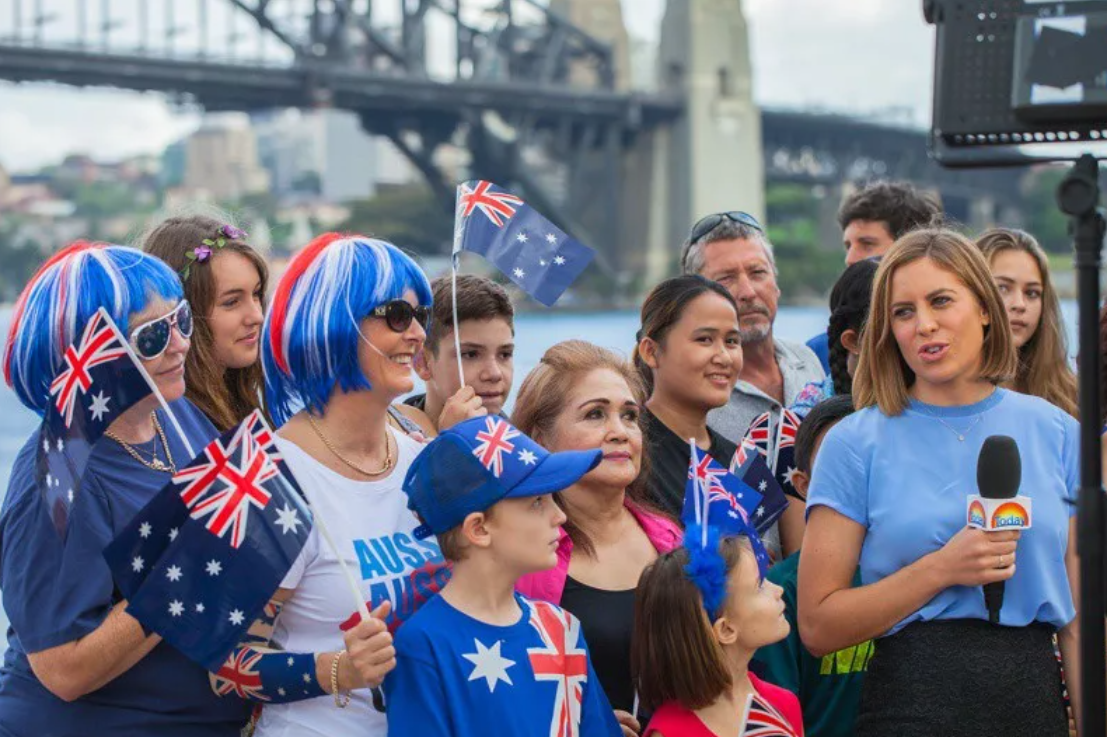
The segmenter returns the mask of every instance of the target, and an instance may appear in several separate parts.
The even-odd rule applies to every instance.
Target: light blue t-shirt
[[[1019,494],[1033,498],[1033,529],[1023,531],[1017,548],[1017,571],[1007,582],[1000,623],[1016,627],[1039,621],[1061,628],[1076,616],[1064,561],[1079,482],[1079,425],[1072,417],[1040,398],[999,389],[978,404],[956,407],[941,407],[913,401],[901,415],[888,417],[874,405],[843,419],[826,434],[817,456],[806,509],[825,505],[867,528],[860,559],[862,585],[875,583],[937,550],[966,525],[966,496],[977,493],[976,474],[978,457],[985,439],[992,434],[1013,436],[1020,449],[1022,472]],[[885,634],[892,634],[915,620],[988,619],[981,587],[954,586],[945,590]]]

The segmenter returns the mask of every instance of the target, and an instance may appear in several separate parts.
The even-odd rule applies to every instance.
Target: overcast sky
[[[823,109],[866,115],[898,109],[900,122],[928,123],[932,81],[933,29],[923,21],[920,0],[745,0],[743,6],[750,25],[756,96],[763,105]],[[196,114],[171,108],[159,95],[95,90],[80,90],[50,85],[13,85],[0,82],[0,164],[16,172],[56,161],[68,153],[91,153],[96,159],[111,160],[129,154],[158,151],[198,125]],[[666,0],[622,0],[629,30],[636,36],[655,40]]]

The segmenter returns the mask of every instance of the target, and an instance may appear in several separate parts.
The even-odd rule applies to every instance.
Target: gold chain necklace
[[[333,445],[318,426],[313,416],[307,412],[308,420],[313,430],[326,447],[341,461],[350,468],[366,476],[379,476],[388,472],[393,464],[391,444],[391,433],[386,429],[386,457],[383,465],[380,470],[374,471],[367,470],[343,456]]]
[[[176,475],[177,469],[167,442],[165,433],[156,417],[156,413],[151,412],[151,418],[157,435],[160,439],[168,460],[168,465],[160,460],[157,456],[157,444],[155,439],[151,460],[144,459],[132,445],[123,440],[111,430],[105,431],[105,435],[119,444],[132,457],[146,467],[158,472],[167,472]]]

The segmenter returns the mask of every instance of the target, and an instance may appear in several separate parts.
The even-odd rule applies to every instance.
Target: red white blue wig
[[[62,365],[64,352],[79,336],[87,322],[101,306],[107,310],[123,334],[128,335],[130,315],[144,310],[153,297],[178,302],[183,296],[182,287],[176,273],[160,259],[133,248],[100,243],[78,241],[52,255],[28,282],[17,301],[3,355],[4,379],[27,407],[42,415],[49,400],[49,386]]]
[[[376,307],[412,291],[420,304],[430,306],[432,298],[427,277],[413,260],[390,243],[359,235],[328,233],[319,236],[294,256],[278,283],[265,321],[261,349],[266,387],[267,408],[278,426],[287,421],[300,406],[320,414],[335,389],[346,392],[372,389],[359,364],[360,323]]]

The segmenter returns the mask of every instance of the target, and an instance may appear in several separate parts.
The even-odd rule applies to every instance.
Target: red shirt
[[[792,693],[782,688],[765,682],[750,673],[749,678],[754,688],[754,698],[744,732],[747,737],[803,737],[802,713],[798,698]],[[720,737],[713,732],[692,712],[677,702],[667,702],[656,711],[643,736],[647,737],[659,733],[665,737]]]

